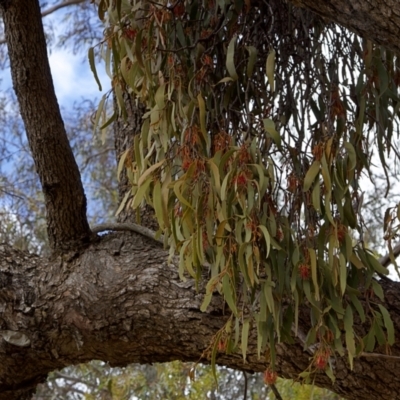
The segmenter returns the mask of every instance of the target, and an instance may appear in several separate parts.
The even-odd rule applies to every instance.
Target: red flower
[[[263,376],[264,382],[264,383],[268,385],[272,385],[275,384],[278,376],[276,372],[271,370],[269,367],[264,373],[264,378]]]
[[[330,352],[331,351],[322,349],[317,352],[314,359],[314,364],[317,369],[321,370],[325,370],[326,367],[330,356]]]
[[[303,280],[307,280],[310,278],[311,270],[309,265],[305,264],[300,264],[298,267],[299,272],[300,276]]]

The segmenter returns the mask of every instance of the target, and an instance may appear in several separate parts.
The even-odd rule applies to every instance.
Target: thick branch
[[[177,359],[185,361],[208,361],[203,357],[216,332],[223,326],[229,315],[221,297],[216,293],[206,313],[198,311],[204,294],[196,292],[193,280],[182,282],[177,275],[177,264],[167,265],[167,254],[156,241],[133,233],[118,233],[103,237],[80,254],[64,255],[50,262],[0,245],[0,308],[2,312],[0,320],[0,391],[0,398],[9,400],[28,395],[49,371],[73,364],[96,359],[104,360],[115,366],[123,366],[133,362],[145,363],[170,361]],[[315,384],[329,388],[350,399],[378,398],[384,400],[394,400],[400,390],[400,370],[397,358],[375,357],[363,357],[355,361],[354,371],[350,371],[345,357],[334,359],[336,381],[334,386],[324,373],[317,374]],[[297,344],[277,346],[279,374],[294,378],[310,364],[310,352],[304,351],[300,339]],[[254,327],[249,346],[247,362],[243,363],[241,352],[230,355],[219,354],[216,361],[220,364],[247,371],[265,371],[267,363],[263,356],[258,360]],[[400,283],[385,281],[383,285],[386,297],[386,306],[390,311],[397,333],[400,329]],[[309,310],[300,315],[300,326],[305,326],[309,318]],[[400,356],[400,347],[398,341],[392,348],[392,356]],[[362,333],[364,328],[356,322],[356,330]]]
[[[400,26],[400,2],[396,0],[301,0],[290,0],[294,5],[306,8],[320,15],[353,31],[363,37],[371,40],[383,46],[400,54],[400,44],[399,40]]]
[[[0,4],[3,16],[14,87],[19,103],[21,112],[35,164],[42,186],[46,204],[49,240],[53,249],[67,248],[89,237],[90,231],[86,216],[86,200],[83,189],[78,168],[68,141],[65,129],[56,97],[47,56],[47,52],[38,0],[15,0],[11,1],[3,0]]]

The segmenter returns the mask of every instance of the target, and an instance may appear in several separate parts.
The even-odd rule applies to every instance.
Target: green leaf
[[[132,204],[132,208],[135,209],[140,205],[146,194],[148,190],[150,185],[153,181],[152,177],[149,177],[138,189],[134,197]]]
[[[275,315],[275,304],[273,296],[271,283],[267,282],[265,282],[264,285],[264,293],[266,300],[268,308],[271,314]]]
[[[314,208],[317,212],[321,212],[321,200],[320,185],[318,181],[317,181],[314,186],[313,190],[312,191],[312,203],[314,207]]]
[[[247,71],[246,71],[248,79],[249,78],[251,78],[253,72],[254,66],[257,60],[257,49],[253,46],[247,46],[245,47],[249,54],[249,60],[247,66]]]
[[[276,53],[274,49],[272,49],[269,53],[267,58],[266,65],[266,73],[270,87],[271,92],[273,93],[275,88],[275,82],[274,78],[275,70],[275,57]]]
[[[218,81],[216,85],[223,83],[231,82],[235,81],[230,77],[226,77],[224,78],[223,78],[219,81]]]
[[[222,286],[224,297],[229,307],[235,316],[237,315],[237,310],[236,305],[234,299],[234,289],[231,283],[231,282],[230,278],[228,274],[225,274],[222,280]]]
[[[98,126],[100,118],[104,108],[104,106],[106,99],[106,95],[103,95],[100,102],[96,112],[95,118],[93,126],[93,132],[95,133],[96,130]]]
[[[373,325],[374,333],[379,345],[381,346],[385,344],[386,342],[386,337],[382,329],[380,322],[376,319],[375,320]]]
[[[304,179],[303,191],[305,192],[309,190],[312,184],[319,173],[320,169],[320,162],[316,160],[313,163],[307,172]]]
[[[249,331],[250,325],[250,321],[251,320],[248,319],[244,320],[242,328],[241,345],[242,353],[243,357],[243,361],[246,362],[246,356],[248,344]]]
[[[130,151],[130,149],[129,149],[125,151],[120,158],[118,165],[117,172],[117,178],[119,182],[120,180],[120,176],[123,169],[125,165],[125,161],[127,156]]]
[[[374,330],[372,327],[371,329],[367,335],[363,338],[365,349],[366,352],[371,352],[375,349],[375,345],[376,343]]]
[[[378,57],[377,59],[376,57],[377,63],[377,68],[379,79],[379,87],[380,95],[384,94],[388,88],[389,83],[388,74],[388,73],[385,68],[380,57]]]
[[[362,323],[366,322],[365,321],[365,313],[361,303],[357,297],[356,295],[352,294],[348,295],[350,296],[351,301],[358,313],[360,317]]]
[[[210,146],[210,139],[206,129],[206,109],[204,100],[200,92],[197,97],[199,107],[200,119],[200,126],[204,141],[206,145],[207,152],[209,152]]]
[[[138,186],[140,187],[150,174],[151,174],[165,163],[165,159],[164,159],[154,164],[147,169],[140,177],[138,181]]]
[[[321,171],[323,178],[325,184],[326,192],[330,194],[332,189],[332,186],[331,181],[329,168],[326,161],[325,155],[324,155],[321,160]]]
[[[179,181],[174,184],[173,189],[176,196],[180,202],[181,204],[185,205],[191,209],[192,210],[194,210],[193,206],[185,199],[180,190],[180,187],[186,182],[182,181]]]
[[[316,253],[314,249],[310,248],[308,248],[309,256],[310,256],[311,270],[312,280],[314,288],[315,294],[315,298],[318,302],[320,300],[319,287],[317,275],[317,264]]]
[[[191,242],[190,240],[186,240],[181,247],[180,251],[179,262],[179,266],[178,271],[180,279],[184,282],[187,280],[184,275],[185,267],[185,258],[186,250],[188,246]],[[203,302],[204,304],[204,299]]]
[[[139,29],[137,35],[135,39],[135,56],[139,66],[140,66],[142,70],[145,70],[145,68],[142,56],[142,29]]]
[[[334,373],[331,368],[330,364],[327,369],[326,367],[325,372],[326,375],[330,378],[332,383],[334,383],[336,379]]]
[[[216,371],[216,358],[218,351],[218,346],[222,333],[222,331],[218,331],[218,332],[216,335],[213,345],[211,356],[211,361],[212,373],[216,384],[218,385],[218,383]]]
[[[165,228],[164,221],[164,216],[162,204],[161,188],[161,184],[159,180],[157,180],[154,186],[153,193],[153,205],[155,212],[158,224],[162,230]]]
[[[155,101],[158,108],[158,110],[163,110],[165,106],[165,89],[166,85],[164,84],[163,84],[159,86],[154,96],[154,101]]]
[[[221,201],[225,201],[227,197],[227,188],[230,177],[233,172],[234,171],[229,171],[228,173],[223,180],[221,188]]]
[[[354,170],[356,166],[357,162],[357,159],[355,150],[352,144],[348,142],[344,142],[344,146],[347,150],[350,163],[349,167],[348,167],[350,171]]]
[[[213,189],[214,187],[219,197],[221,197],[221,186],[219,169],[215,163],[211,160],[208,161],[209,164],[211,173],[214,180],[214,182]]]
[[[353,369],[353,360],[356,353],[353,328],[353,314],[352,309],[350,305],[348,305],[345,312],[344,319],[345,337],[346,345],[348,353],[350,368]]]
[[[237,39],[237,35],[234,35],[231,40],[228,46],[227,52],[226,67],[230,76],[234,81],[238,80],[238,75],[235,68],[234,60],[235,44]]]
[[[380,310],[383,317],[384,323],[387,333],[387,340],[389,345],[393,345],[395,341],[395,334],[394,325],[392,320],[388,311],[385,307],[380,304],[378,304],[378,306]]]
[[[132,197],[132,194],[130,190],[126,192],[123,199],[120,204],[116,212],[116,216],[118,216],[124,209],[129,198]]]
[[[106,128],[114,122],[116,118],[116,113],[114,112],[110,118],[105,122],[101,125],[99,129],[102,131],[101,142],[102,140],[102,145],[106,144],[105,143],[105,138]]]
[[[350,258],[350,262],[357,268],[360,269],[364,269],[365,267],[361,260],[358,257],[353,251]]]
[[[211,301],[213,293],[212,288],[213,287],[215,283],[215,279],[211,279],[207,284],[206,289],[206,294],[200,307],[200,311],[205,312],[207,308]]]
[[[369,265],[378,273],[384,275],[388,275],[389,272],[388,272],[387,268],[383,267],[380,263],[373,255],[368,252],[365,252]]]
[[[262,225],[259,225],[258,227],[261,231],[263,234],[266,244],[266,257],[270,256],[269,255],[271,242],[271,238],[269,233],[266,227]]]
[[[94,48],[92,47],[90,47],[88,51],[88,55],[90,68],[98,85],[100,91],[102,91],[102,87],[100,81],[98,77],[96,68],[95,64],[94,53]]]
[[[114,91],[118,106],[119,111],[119,115],[122,115],[125,119],[126,117],[126,112],[125,103],[123,97],[123,93],[121,88],[119,84],[116,84],[114,87]]]
[[[263,120],[264,128],[269,135],[273,140],[277,146],[280,151],[282,149],[281,142],[281,138],[279,134],[276,130],[274,121],[268,118],[264,119]]]
[[[346,262],[345,258],[341,252],[339,255],[340,282],[340,286],[342,297],[344,294],[346,289],[347,281],[347,273]]]

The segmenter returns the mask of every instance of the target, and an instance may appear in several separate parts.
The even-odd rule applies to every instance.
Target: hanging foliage
[[[108,94],[100,103],[95,123],[103,129],[117,117],[126,117],[124,98],[128,94],[146,107],[140,134],[134,135],[134,146],[120,157],[119,172],[126,168],[131,187],[120,206],[119,212],[128,206],[137,208],[146,203],[152,206],[171,255],[179,254],[179,272],[181,279],[202,279],[204,267],[210,272],[201,309],[205,312],[214,292],[223,294],[231,313],[228,323],[215,337],[209,356],[215,361],[217,351],[241,352],[245,361],[249,334],[253,328],[257,331],[259,356],[268,348],[271,374],[274,370],[276,344],[297,335],[300,306],[310,308],[309,332],[303,332],[305,347],[318,344],[310,368],[302,376],[321,369],[333,378],[330,361],[335,354],[347,355],[350,363],[361,352],[374,350],[376,344],[394,344],[394,330],[388,312],[380,303],[382,291],[376,276],[388,274],[363,241],[362,196],[359,181],[362,174],[370,174],[373,152],[387,172],[387,154],[396,151],[392,141],[400,105],[398,59],[392,54],[306,11],[294,8],[282,1],[202,0],[153,1],[145,0],[100,0],[99,17],[106,24],[105,37],[99,52],[104,58],[118,106],[117,115],[101,119]],[[396,232],[392,209],[386,217],[387,238],[392,240]],[[364,323],[366,335],[353,332],[353,321],[356,317]],[[90,49],[89,60],[97,82],[94,51]],[[366,309],[358,298],[368,293],[369,305]]]

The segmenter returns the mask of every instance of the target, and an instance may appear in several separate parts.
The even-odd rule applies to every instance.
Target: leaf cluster
[[[236,352],[240,349],[245,360],[251,327],[257,330],[259,356],[264,355],[274,370],[276,343],[290,341],[297,335],[300,309],[303,305],[310,309],[309,331],[305,332],[304,347],[318,345],[304,378],[321,369],[334,379],[331,364],[334,354],[347,355],[351,366],[357,354],[394,342],[393,324],[384,306],[382,289],[376,277],[387,273],[364,242],[360,177],[371,174],[372,159],[376,153],[387,176],[387,155],[398,154],[393,137],[398,127],[400,75],[397,56],[336,26],[327,24],[317,16],[279,1],[205,0],[178,1],[120,0],[100,0],[98,17],[106,23],[105,37],[100,47],[119,107],[110,118],[103,113],[109,94],[103,97],[94,122],[104,130],[118,117],[126,117],[125,100],[129,94],[146,107],[140,132],[134,133],[133,146],[121,156],[118,171],[126,170],[131,186],[119,207],[119,212],[129,206],[136,209],[145,202],[153,207],[171,255],[180,254],[179,273],[183,280],[190,276],[201,282],[205,266],[209,275],[201,309],[206,310],[214,292],[223,295],[232,314],[224,329],[216,334],[209,356],[214,363],[218,351]],[[356,317],[364,324],[365,332],[354,333],[353,322]],[[89,58],[96,78],[94,52],[91,48]]]

